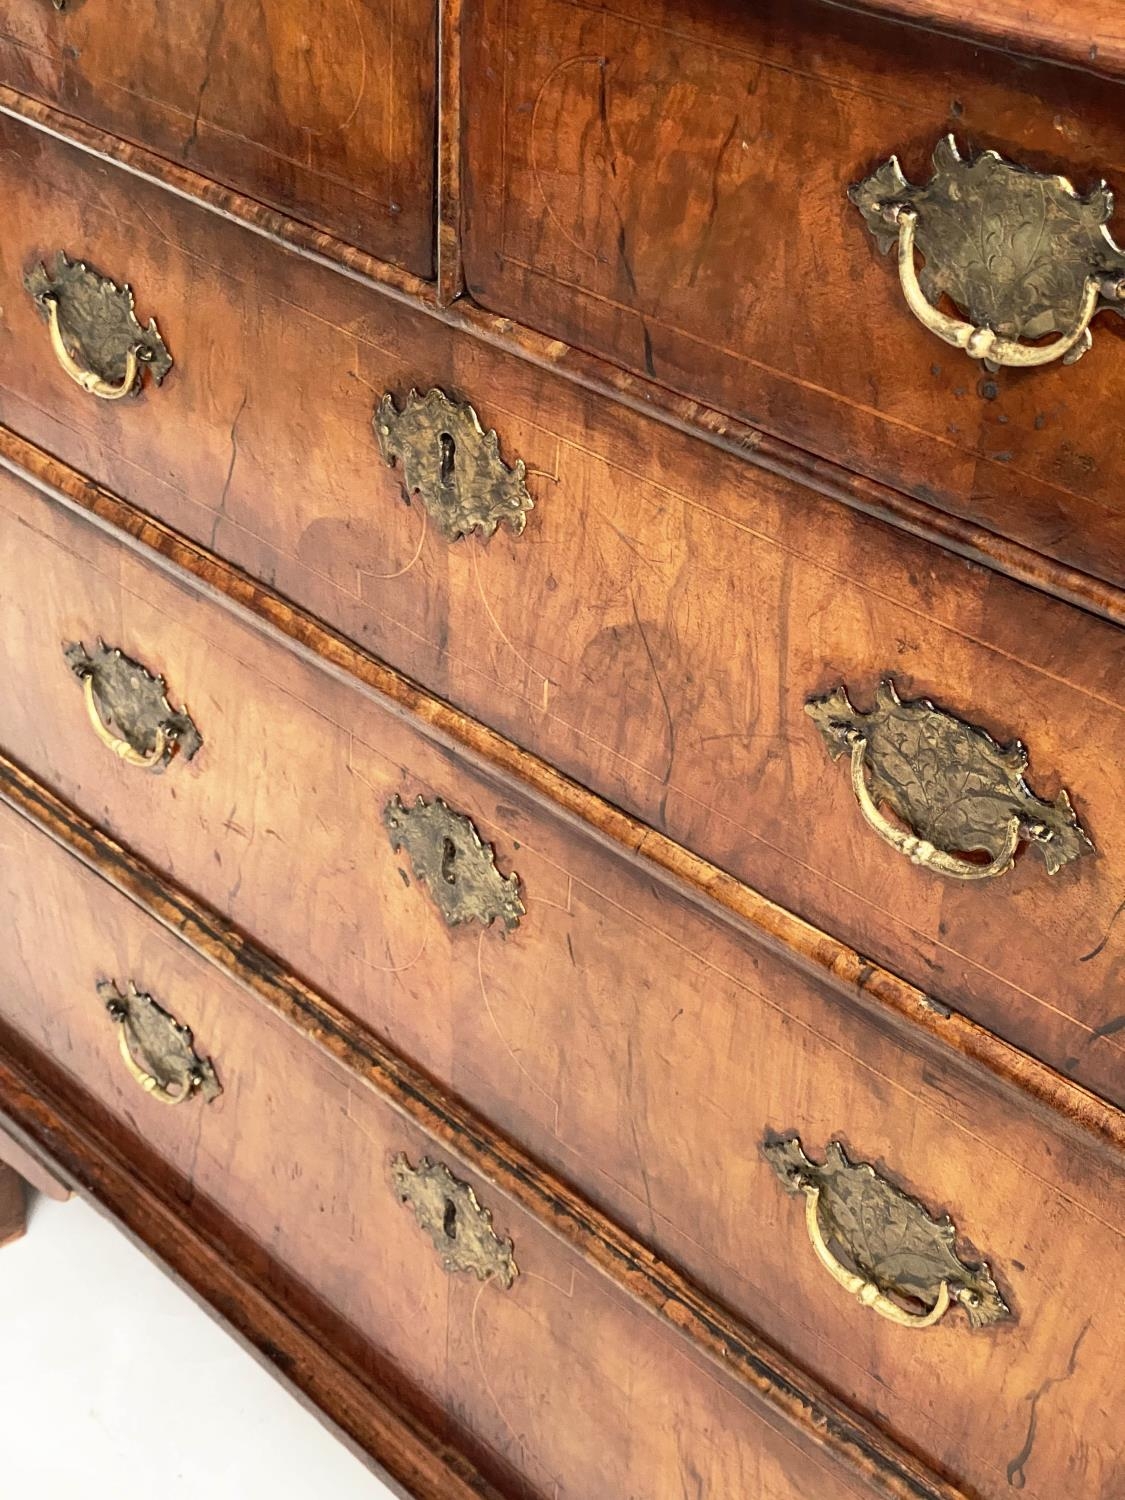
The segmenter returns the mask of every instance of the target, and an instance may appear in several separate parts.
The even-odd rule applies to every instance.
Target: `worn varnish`
[[[483,776],[349,685],[301,661],[52,506],[5,479],[11,576],[50,577],[60,592],[2,627],[27,666],[6,747],[189,889],[197,891],[326,989],[400,1051],[443,1080],[814,1369],[920,1449],[986,1494],[1027,1435],[1021,1399],[1003,1422],[974,1398],[978,1384],[1031,1390],[1077,1338],[1082,1297],[1052,1301],[1050,1285],[1074,1283],[1073,1243],[1094,1276],[1116,1255],[1116,1234],[1103,1227],[1106,1157],[1027,1114],[1029,1101],[998,1090],[947,1050],[901,1033],[842,999],[755,944],[535,807],[508,776]],[[848,1301],[829,1281],[806,1243],[802,1220],[758,1152],[766,1130],[795,1130],[817,1144],[839,1135],[936,1209],[946,1209],[1003,1278],[1020,1316],[1017,1326],[972,1335],[954,1320],[919,1343]],[[90,731],[80,693],[55,638],[97,629],[163,672],[202,730],[204,749],[156,777],[113,759]],[[389,800],[440,797],[473,820],[505,876],[517,873],[525,913],[514,931],[449,928],[404,854],[394,855],[381,817]],[[1112,1375],[1087,1353],[1086,1377],[1069,1383],[1057,1420],[1097,1424],[1097,1382]],[[1037,1416],[1038,1471],[1044,1484],[1068,1466],[1066,1431]],[[1111,1440],[1093,1445],[1101,1474],[1115,1475],[1119,1459]],[[910,1394],[921,1359],[932,1404],[921,1413]],[[1024,1164],[1050,1161],[1047,1185]]]
[[[423,0],[272,0],[248,8],[214,1],[186,6],[162,6],[150,0],[120,0],[111,6],[78,0],[57,8],[48,0],[3,0],[0,4],[0,81],[215,178],[422,276],[433,273],[434,125],[436,106],[436,37],[432,5]]]
[[[704,1493],[842,1497],[864,1500],[881,1492],[860,1483],[790,1430],[780,1430],[733,1379],[694,1361],[662,1328],[490,1184],[457,1167],[515,1246],[520,1273],[511,1289],[449,1275],[408,1209],[397,1202],[389,1171],[396,1153],[441,1155],[439,1146],[336,1068],[295,1047],[292,1035],[210,967],[5,810],[5,876],[27,944],[66,932],[65,956],[48,973],[13,950],[5,957],[3,1019],[73,1076],[75,1084],[118,1118],[124,1154],[157,1152],[206,1227],[221,1215],[297,1278],[314,1285],[325,1310],[345,1331],[334,1336],[390,1361],[421,1400],[436,1403],[484,1471],[506,1492],[599,1500],[606,1490],[679,1500],[684,1473],[697,1473]],[[93,989],[99,978],[133,973],[188,1020],[224,1073],[224,1093],[217,1102],[166,1109],[143,1096],[120,1063],[114,1032]]]
[[[1110,1098],[1122,1100],[1119,1033],[1121,801],[1115,754],[1122,718],[1116,695],[1124,648],[1120,632],[644,420],[307,264],[8,121],[0,132],[38,162],[34,179],[11,183],[41,244],[83,242],[104,266],[134,265],[138,297],[158,312],[177,363],[165,386],[131,405],[92,403],[57,370],[30,298],[14,291],[7,301],[0,417],[249,569],[418,680],[689,847]],[[910,867],[863,824],[842,766],[832,768],[803,704],[844,681],[862,708],[885,673],[909,696],[925,695],[1002,741],[1021,736],[1031,748],[1032,783],[1045,796],[1066,788],[1099,853],[1050,877],[1033,857],[1000,881],[965,886]],[[381,458],[370,421],[381,394],[437,384],[474,402],[509,462],[523,457],[536,504],[523,534],[447,543]],[[142,258],[143,227],[161,223],[160,255]],[[17,287],[22,264],[7,251],[4,282]],[[243,259],[254,267],[238,280],[219,272]],[[201,314],[202,264],[215,309]]]
[[[896,151],[910,180],[926,181],[933,145],[952,130],[967,150],[990,148],[1036,170],[1069,175],[1083,193],[1103,179],[1125,188],[1125,149],[1119,85],[810,0],[776,0],[750,7],[714,0],[687,8],[667,0],[624,0],[614,5],[548,0],[511,7],[500,0],[468,0],[464,36],[464,264],[468,290],[482,304],[642,374],[1119,584],[1125,576],[1125,512],[1120,505],[1125,328],[1114,315],[1099,317],[1093,350],[1079,365],[985,375],[979,365],[922,329],[903,303],[893,259],[878,254],[846,190]]]

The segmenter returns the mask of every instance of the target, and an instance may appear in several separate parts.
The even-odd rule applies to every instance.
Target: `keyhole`
[[[455,471],[456,447],[455,441],[450,434],[444,432],[439,435],[440,455],[440,481],[442,485],[448,485],[453,478]]]
[[[447,1239],[452,1240],[456,1239],[456,1229],[457,1211],[456,1206],[451,1199],[446,1198],[444,1207],[443,1226],[443,1231]]]
[[[457,852],[456,845],[450,837],[446,836],[443,839],[441,863],[441,874],[444,881],[451,885],[456,884],[456,874],[453,867]]]

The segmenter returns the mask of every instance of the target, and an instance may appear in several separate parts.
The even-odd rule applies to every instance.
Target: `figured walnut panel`
[[[240,229],[14,123],[1,124],[0,138],[36,166],[31,176],[0,170],[17,218],[50,244],[87,243],[87,253],[151,287],[178,361],[158,399],[110,409],[74,389],[55,367],[30,298],[9,297],[0,331],[0,419],[233,561],[410,676],[683,844],[1107,1096],[1124,1101],[1120,988],[1123,812],[1115,757],[1122,738],[1122,633],[615,405],[272,246]],[[844,776],[832,777],[804,703],[846,683],[864,709],[882,676],[1005,742],[1027,740],[1032,784],[1048,800],[1065,788],[1098,853],[1047,879],[1037,859],[1021,856],[1009,876],[972,891],[910,867],[863,824]],[[384,394],[436,387],[471,403],[508,464],[522,459],[534,502],[523,531],[450,543],[380,453],[372,420]],[[124,639],[90,602],[66,629],[99,632],[145,661],[144,641]],[[170,660],[152,662],[203,725],[205,706]],[[0,282],[18,286],[24,255],[16,235],[0,244]]]
[[[954,1054],[890,1031],[798,971],[530,802],[515,783],[479,774],[353,685],[302,660],[18,484],[0,479],[9,576],[40,579],[34,608],[2,620],[15,659],[31,666],[6,730],[8,750],[292,964],[402,1053],[439,1078],[831,1383],[846,1369],[849,1399],[884,1414],[895,1433],[988,1496],[1004,1494],[1002,1475],[1028,1438],[1026,1395],[1067,1362],[1094,1304],[1099,1318],[1082,1343],[1080,1373],[1037,1410],[1031,1485],[1047,1500],[1079,1461],[1110,1487],[1122,1475],[1101,1392],[1113,1375],[1115,1332],[1096,1293],[1122,1251],[1101,1157],[1045,1130],[1022,1101],[961,1068]],[[759,1151],[765,1129],[845,1142],[855,1157],[883,1163],[899,1186],[953,1220],[1001,1276],[1016,1321],[988,1334],[898,1344],[824,1277]],[[168,779],[133,779],[112,759],[90,760],[73,683],[53,641],[57,621],[104,599],[107,578],[115,579],[115,639],[143,639],[153,663],[177,662],[177,680],[213,729],[167,799]],[[470,819],[504,871],[517,867],[525,911],[517,928],[448,925],[381,823],[394,796],[442,798]],[[822,744],[796,703],[800,732],[809,735],[808,776],[831,791]],[[1000,1417],[979,1389],[1016,1391]],[[202,1046],[224,1067],[215,1039],[190,1018]],[[1076,1426],[1090,1434],[1079,1459],[1069,1437]],[[234,1082],[223,1070],[224,1096],[207,1113],[226,1108]],[[855,1340],[870,1341],[871,1356],[855,1362]],[[1030,1005],[1020,1019],[1042,1027]]]
[[[1067,174],[1084,194],[1104,179],[1125,190],[1121,87],[1067,68],[1035,64],[812,0],[773,0],[747,7],[716,0],[687,7],[664,0],[540,0],[515,7],[500,0],[468,0],[465,10],[464,267],[469,290],[481,303],[809,449],[1112,581],[1125,580],[1125,512],[1122,508],[1125,329],[1113,314],[1096,319],[1094,351],[1077,367],[990,373],[919,326],[904,303],[895,268],[873,245],[846,191],[896,151],[910,180],[927,181],[935,143],[947,133],[1040,171]],[[1030,223],[1016,254],[1025,255],[1036,228]]]
[[[217,1],[167,6],[152,0],[73,0],[59,11],[49,1],[0,0],[0,81],[183,164],[424,277],[433,274],[436,16],[428,0],[270,0],[248,6]]]
[[[221,1214],[289,1276],[309,1286],[346,1341],[391,1366],[410,1396],[448,1414],[447,1432],[505,1492],[556,1500],[601,1500],[606,1493],[681,1500],[683,1474],[696,1474],[704,1495],[768,1495],[773,1500],[872,1500],[879,1493],[849,1475],[827,1449],[767,1421],[754,1397],[726,1375],[703,1365],[657,1322],[492,1185],[458,1166],[457,1175],[515,1244],[521,1273],[509,1286],[450,1271],[409,1208],[398,1203],[397,1155],[441,1157],[441,1146],[339,1066],[330,1065],[252,998],[6,809],[2,810],[4,879],[18,909],[15,920],[29,950],[50,941],[60,957],[47,968],[27,963],[11,946],[1,960],[3,1019],[71,1075],[76,1088],[118,1119],[116,1142],[125,1158],[155,1151],[180,1194],[211,1226]],[[190,1017],[224,1069],[225,1094],[192,1121],[145,1099],[120,1065],[114,1036],[91,989],[101,973],[135,971]]]

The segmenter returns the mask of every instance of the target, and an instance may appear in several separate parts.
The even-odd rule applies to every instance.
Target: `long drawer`
[[[14,122],[0,122],[0,178],[12,224],[0,242],[0,420],[246,568],[429,688],[777,900],[1111,1098],[1124,1102],[1120,1016],[1125,825],[1117,749],[1125,733],[1118,689],[1125,671],[1125,634],[640,417],[277,248],[235,226]],[[1048,876],[1043,844],[1024,850],[1002,879],[962,881],[916,867],[869,828],[848,784],[847,758],[834,762],[805,705],[845,684],[858,711],[869,711],[884,676],[908,699],[925,697],[1000,742],[1026,741],[1034,792],[1053,802],[1064,788],[1096,850]],[[525,528],[448,540],[458,515],[403,500],[403,459],[387,467],[372,422],[386,395],[403,414],[411,388],[439,385],[499,431],[499,463],[525,462],[530,509],[509,514]],[[175,363],[160,388],[146,375],[139,399],[104,402],[77,388],[57,365],[38,307],[20,285],[25,273],[61,247],[133,282],[141,319],[154,315]],[[958,743],[938,760],[931,811],[957,806]],[[467,473],[488,448],[460,407],[456,428]],[[970,825],[940,830],[947,845],[975,836]],[[444,435],[430,428],[431,478]],[[514,468],[499,499],[520,500]],[[924,773],[924,734],[912,761]]]
[[[266,0],[249,8],[213,1],[172,7],[153,0],[118,0],[112,5],[80,0],[0,0],[0,81],[206,175],[423,277],[433,271],[436,86],[436,12],[426,0]]]
[[[471,0],[464,6],[465,272],[472,295],[491,308],[1120,585],[1125,578],[1125,511],[1121,504],[1124,367],[1119,321],[1111,310],[1094,315],[1092,346],[1079,363],[989,369],[924,324],[988,326],[1026,346],[996,357],[1023,359],[1081,328],[1089,277],[1109,293],[1097,305],[1120,312],[1125,258],[1103,225],[1125,183],[1124,88],[1073,68],[1030,61],[818,0],[770,0],[740,9],[720,0],[681,6],[662,0],[546,0],[535,7]],[[916,212],[915,251],[899,260],[904,206]],[[848,190],[867,205],[875,239]]]
[[[120,1148],[155,1155],[177,1178],[185,1215],[224,1216],[287,1276],[305,1284],[333,1337],[389,1365],[392,1375],[437,1407],[505,1494],[599,1500],[607,1493],[679,1498],[687,1474],[709,1495],[862,1500],[872,1493],[792,1433],[779,1432],[730,1378],[706,1368],[519,1207],[442,1155],[442,1147],[342,1070],[328,1065],[241,991],[5,808],[0,814],[6,899],[19,941],[5,946],[0,1017],[67,1071],[81,1089],[117,1117]]]
[[[1028,1493],[1051,1500],[1065,1478],[1109,1497],[1125,1472],[1111,1401],[1121,1313],[1100,1295],[1125,1251],[1102,1156],[931,1041],[894,1028],[775,950],[768,931],[746,936],[526,794],[508,775],[474,767],[402,713],[229,613],[198,590],[7,476],[1,482],[5,575],[31,591],[0,623],[12,666],[0,736],[1,747],[320,986],[398,1050],[437,1077],[820,1376],[981,1496],[1005,1495],[1009,1467],[1020,1469]],[[853,1160],[874,1163],[893,1190],[915,1196],[933,1216],[949,1211],[963,1256],[991,1265],[1013,1317],[976,1330],[959,1309],[922,1333],[895,1327],[836,1288],[808,1244],[805,1212],[787,1195],[767,1147],[796,1133],[814,1163],[838,1140]],[[10,963],[34,962],[29,922],[16,911]],[[1043,1404],[1029,1396],[1066,1367],[1080,1340],[1078,1371]],[[1031,1433],[1035,1451],[1016,1462]]]

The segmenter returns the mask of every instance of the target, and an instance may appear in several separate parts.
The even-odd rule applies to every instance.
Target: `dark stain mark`
[[[652,340],[647,324],[642,322],[644,366],[648,376],[655,378],[656,373]]]
[[[1030,1458],[1034,1445],[1037,1428],[1037,1410],[1040,1401],[1049,1391],[1073,1376],[1082,1344],[1092,1324],[1092,1319],[1087,1319],[1072,1348],[1064,1373],[1059,1376],[1048,1377],[1027,1399],[1031,1405],[1027,1434],[1023,1445],[1006,1469],[1009,1486],[1021,1491],[1026,1485],[1025,1467]]]
[[[1119,1015],[1095,1028],[1091,1034],[1091,1040],[1110,1037],[1125,1028],[1125,1015]]]
[[[1125,909],[1125,900],[1122,900],[1112,915],[1103,937],[1089,953],[1080,956],[1079,962],[1088,962],[1098,957],[1105,949],[1109,941],[1115,923]]]
[[[404,886],[409,887],[411,883],[406,871],[402,867],[398,867],[398,872],[403,882]]]
[[[570,959],[573,966],[577,967],[577,965],[570,933],[568,932],[566,936],[566,943]]]

